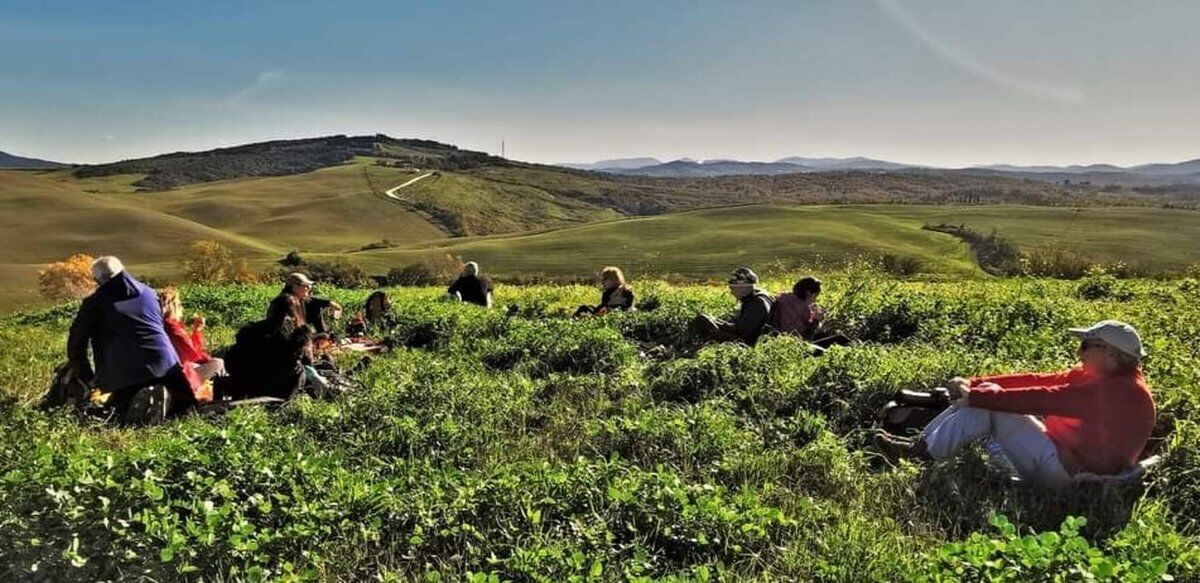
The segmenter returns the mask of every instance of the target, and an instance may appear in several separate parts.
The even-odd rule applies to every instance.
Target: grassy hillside
[[[1156,210],[1151,205],[1194,205],[1184,194],[1143,195],[1120,189],[1065,188],[1044,183],[950,172],[860,172],[678,179],[615,176],[508,161],[434,142],[370,136],[272,142],[197,153],[183,153],[72,170],[0,171],[0,265],[11,266],[0,279],[0,306],[29,295],[37,266],[79,252],[119,254],[147,273],[175,274],[187,244],[197,239],[217,239],[257,265],[266,265],[293,249],[309,254],[340,255],[387,241],[392,251],[349,256],[378,272],[410,262],[430,245],[443,246],[459,255],[475,255],[506,273],[576,274],[593,270],[595,264],[615,262],[646,271],[709,276],[740,262],[827,263],[862,254],[913,258],[927,271],[973,273],[964,248],[945,235],[920,232],[921,222],[967,222],[984,232],[995,226],[1022,245],[1066,244],[1100,260],[1115,258],[1157,269],[1175,269],[1195,260],[1195,216]],[[866,211],[832,211],[833,207],[779,211],[781,205],[834,203],[922,203],[901,214],[882,206]],[[957,205],[1017,202],[1045,207],[1139,205],[1146,210],[1110,211],[1029,210]],[[675,219],[667,214],[750,204],[776,205],[765,210],[703,211]],[[432,171],[432,176],[396,193],[397,201],[384,195],[388,189]],[[1094,225],[1081,237],[1060,233],[1060,226]],[[648,216],[652,220],[623,222],[618,219]],[[495,235],[520,235],[501,239],[479,239]],[[544,231],[571,228],[555,235]]]
[[[127,258],[143,273],[173,274],[178,272],[178,262],[193,241],[204,239],[220,241],[240,255],[250,257],[273,257],[287,251],[268,242],[161,212],[135,200],[83,191],[78,184],[52,179],[58,175],[18,171],[0,171],[0,274],[0,306],[6,308],[36,299],[36,273],[47,263],[60,260],[74,253],[113,254]]]
[[[1117,260],[1155,270],[1180,270],[1200,260],[1200,212],[1147,208],[1104,208],[1082,209],[1004,205],[965,206],[855,205],[851,206],[751,206],[707,210],[594,224],[537,234],[445,241],[435,247],[485,264],[491,272],[503,274],[540,273],[556,276],[588,273],[603,264],[619,264],[635,272],[672,273],[704,278],[720,276],[734,266],[775,264],[809,266],[839,263],[856,256],[888,254],[920,261],[923,271],[966,274],[978,272],[967,249],[952,237],[920,229],[928,223],[965,223],[985,233],[994,228],[1020,245],[1031,249],[1049,245],[1070,249],[1102,263]],[[416,248],[358,253],[353,259],[378,269],[417,260],[426,246]]]
[[[695,311],[725,312],[735,305],[723,287],[677,287],[637,280],[642,310],[581,321],[568,319],[576,304],[595,301],[597,290],[578,286],[499,287],[497,301],[517,307],[516,316],[440,301],[441,288],[391,290],[397,325],[377,332],[398,346],[355,375],[359,388],[329,401],[299,400],[276,412],[245,408],[223,416],[194,417],[155,428],[116,428],[63,413],[45,415],[31,407],[62,355],[72,305],[0,319],[0,541],[0,580],[114,580],[243,579],[544,581],[654,579],[792,581],[1128,581],[1200,581],[1200,353],[1200,290],[1194,281],[1124,282],[1126,300],[1081,300],[1078,283],[1026,279],[932,283],[898,282],[876,273],[825,277],[830,324],[858,341],[815,358],[795,338],[769,338],[752,348],[729,345],[695,348],[682,332]],[[940,464],[887,464],[868,442],[874,411],[897,390],[932,387],[952,376],[1065,368],[1075,359],[1078,342],[1066,329],[1112,316],[1138,326],[1151,352],[1145,371],[1160,413],[1148,452],[1164,456],[1143,486],[1108,489],[1084,483],[1059,494],[1011,482],[987,466],[982,448],[970,448]],[[276,287],[185,287],[184,306],[208,314],[213,349],[227,346],[237,326],[260,316]],[[346,306],[360,306],[366,291],[326,290]]]

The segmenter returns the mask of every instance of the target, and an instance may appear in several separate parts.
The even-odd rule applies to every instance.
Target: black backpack
[[[371,326],[386,326],[392,318],[391,309],[391,303],[385,292],[381,291],[375,291],[369,295],[364,304],[364,317],[367,324]]]
[[[68,406],[83,411],[89,404],[89,398],[90,388],[84,383],[78,379],[69,363],[64,363],[55,368],[51,385],[40,403],[40,407],[45,410]]]
[[[900,436],[908,436],[920,433],[926,425],[951,405],[949,390],[939,387],[926,392],[905,390],[898,391],[876,414],[882,429],[888,433]]]

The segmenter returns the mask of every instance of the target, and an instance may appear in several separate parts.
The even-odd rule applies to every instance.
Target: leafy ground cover
[[[215,417],[191,417],[154,428],[116,428],[32,407],[61,356],[73,305],[0,318],[0,541],[0,579],[200,579],[477,580],[748,579],[771,580],[1195,580],[1200,577],[1200,313],[1197,281],[1072,282],[1025,279],[935,283],[893,281],[869,272],[827,277],[831,324],[862,341],[817,358],[792,338],[771,338],[754,347],[693,345],[683,332],[695,311],[730,311],[734,304],[722,288],[639,284],[640,311],[577,322],[566,316],[598,294],[582,286],[501,287],[497,303],[515,306],[512,314],[441,302],[439,288],[392,289],[398,322],[385,332],[398,348],[357,374],[363,388],[332,401],[299,400],[276,412],[246,409]],[[935,466],[887,465],[866,446],[873,412],[895,389],[930,387],[955,374],[1058,369],[1071,361],[1075,347],[1065,328],[1107,317],[1126,319],[1142,330],[1152,356],[1145,367],[1161,412],[1151,451],[1165,457],[1144,488],[1108,489],[1085,485],[1058,495],[994,479],[978,450]],[[273,287],[188,287],[184,304],[208,315],[214,345],[228,344],[237,325],[258,317]],[[363,301],[366,292],[331,290],[347,306]]]

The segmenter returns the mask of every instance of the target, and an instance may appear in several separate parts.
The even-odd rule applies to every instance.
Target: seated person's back
[[[792,334],[807,339],[812,339],[820,328],[822,313],[815,302],[821,291],[821,282],[814,277],[805,277],[795,283],[791,293],[779,294],[771,310],[771,324],[774,329],[782,333]]]
[[[84,299],[72,324],[68,341],[68,355],[74,372],[85,382],[94,382],[103,389],[115,391],[131,387],[143,386],[165,376],[178,366],[178,359],[166,333],[157,297],[154,291],[129,275],[118,262],[117,272],[105,277],[93,294]],[[87,350],[90,343],[96,364],[94,373],[88,360]]]
[[[226,356],[225,363],[229,376],[218,385],[224,395],[233,398],[242,398],[264,396],[289,399],[299,386],[304,373],[303,366],[305,346],[311,342],[311,333],[303,323],[303,319],[297,314],[301,309],[298,302],[292,302],[289,312],[274,308],[266,319],[243,326],[237,333],[235,343]]]
[[[490,308],[491,302],[492,285],[489,279],[480,275],[478,264],[469,261],[464,268],[463,273],[447,288],[447,293],[460,301]]]

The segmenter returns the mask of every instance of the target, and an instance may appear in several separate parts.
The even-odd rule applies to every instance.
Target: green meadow
[[[580,321],[568,317],[578,304],[596,301],[597,290],[581,286],[499,286],[495,310],[444,302],[442,288],[392,288],[396,322],[373,332],[395,347],[354,375],[356,388],[331,400],[298,399],[276,412],[244,407],[225,415],[193,416],[153,428],[118,428],[65,411],[43,413],[34,407],[62,353],[74,304],[0,316],[0,538],[0,579],[9,580],[632,581],[1193,581],[1200,578],[1200,352],[1200,284],[1194,281],[992,279],[935,283],[894,280],[881,273],[860,270],[825,276],[830,326],[857,339],[818,358],[792,337],[770,337],[754,347],[695,344],[684,331],[695,312],[728,313],[735,305],[725,289],[635,280],[640,310]],[[933,387],[954,375],[1061,369],[1073,361],[1077,344],[1066,328],[1112,316],[1139,327],[1151,353],[1145,370],[1159,409],[1158,423],[1146,452],[1163,458],[1143,483],[1111,488],[1082,483],[1060,494],[1009,482],[976,447],[940,464],[888,463],[869,445],[875,411],[895,390]],[[208,315],[212,348],[223,351],[237,327],[261,316],[275,286],[184,287],[184,307]],[[325,290],[354,310],[368,290]],[[786,288],[791,277],[766,282],[768,289]]]
[[[842,264],[855,258],[888,255],[916,260],[922,272],[955,275],[980,275],[967,247],[952,236],[921,229],[925,224],[963,224],[985,233],[995,230],[1024,249],[1062,249],[1100,263],[1125,262],[1150,272],[1181,271],[1200,260],[1200,212],[1152,208],[1068,208],[1007,205],[950,206],[877,204],[873,205],[750,206],[704,210],[600,223],[530,234],[449,240],[414,247],[352,254],[354,260],[377,270],[418,260],[427,247],[484,263],[492,273],[505,275],[542,274],[561,277],[590,272],[602,265],[615,264],[645,274],[678,274],[701,279],[716,279],[737,265],[819,268],[823,266]]]

